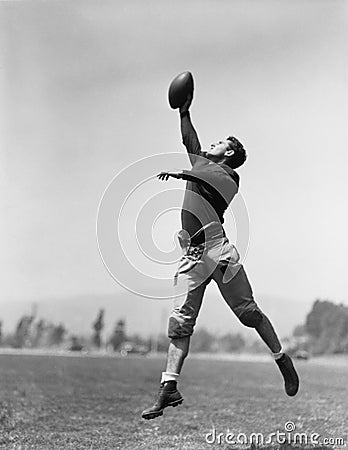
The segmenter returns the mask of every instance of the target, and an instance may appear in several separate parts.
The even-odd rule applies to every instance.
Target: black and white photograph
[[[0,0],[0,448],[8,450],[200,450],[219,449],[250,450],[342,450],[348,447],[348,173],[348,3],[343,0],[99,0]]]

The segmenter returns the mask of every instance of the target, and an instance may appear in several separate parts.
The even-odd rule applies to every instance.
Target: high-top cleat
[[[176,387],[178,382],[174,381],[168,381],[164,383],[161,383],[156,403],[150,408],[142,412],[142,418],[149,420],[163,415],[163,411],[165,407],[171,406],[175,407],[179,405],[184,401],[180,393]]]
[[[299,378],[292,362],[291,358],[285,353],[284,353],[281,358],[275,361],[277,364],[284,378],[284,382],[285,390],[288,396],[294,396],[297,394],[299,387]]]

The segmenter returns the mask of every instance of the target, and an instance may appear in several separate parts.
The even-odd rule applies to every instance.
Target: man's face
[[[206,150],[207,156],[207,157],[215,160],[219,160],[224,158],[226,156],[230,156],[233,154],[233,150],[230,149],[230,146],[231,142],[227,140],[223,140],[225,141],[219,141],[210,145],[210,149]]]

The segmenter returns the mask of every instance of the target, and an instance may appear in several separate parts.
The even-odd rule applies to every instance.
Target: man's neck
[[[206,156],[206,158],[213,162],[217,164],[221,164],[225,162],[225,158],[223,156],[223,158],[207,153]]]

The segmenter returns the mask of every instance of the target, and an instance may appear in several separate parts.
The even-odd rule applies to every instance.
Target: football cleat
[[[299,378],[292,362],[291,358],[285,352],[281,357],[275,361],[277,364],[283,376],[284,382],[285,390],[288,396],[294,396],[297,394],[299,387]]]
[[[142,412],[142,418],[149,420],[163,415],[163,409],[169,406],[175,407],[183,403],[183,399],[180,393],[176,387],[176,381],[170,381],[161,383],[156,403],[150,408]]]

